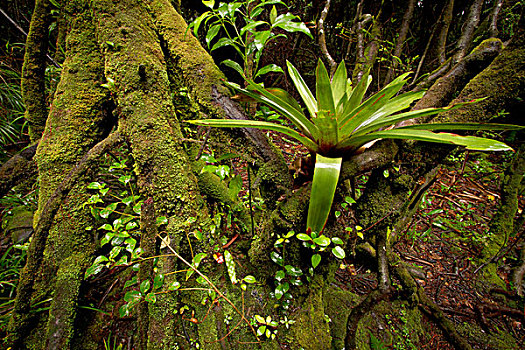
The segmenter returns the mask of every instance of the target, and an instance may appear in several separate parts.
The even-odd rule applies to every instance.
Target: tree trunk
[[[390,230],[408,215],[426,187],[411,194],[420,177],[432,170],[439,159],[436,149],[381,141],[368,152],[348,158],[343,165],[343,180],[374,168],[369,187],[357,203],[354,215],[366,229],[366,238],[382,249],[376,256],[382,290],[362,299],[352,292],[334,286],[334,275],[340,263],[322,251],[322,263],[310,272],[312,252],[295,239],[286,241],[283,237],[291,231],[304,232],[310,187],[309,183],[292,192],[293,179],[281,152],[259,131],[251,129],[228,133],[212,130],[204,140],[199,140],[199,130],[187,127],[183,120],[207,117],[245,118],[241,109],[229,99],[220,70],[188,30],[186,24],[169,0],[66,1],[61,9],[67,27],[65,53],[61,77],[48,114],[43,105],[37,112],[48,117],[35,157],[39,178],[39,200],[27,266],[22,271],[7,339],[12,349],[102,349],[112,333],[130,349],[247,349],[303,348],[307,350],[341,348],[350,344],[365,350],[371,347],[370,329],[378,329],[373,312],[389,313],[403,308],[410,315],[412,331],[422,335],[421,314],[417,306],[432,312],[437,306],[419,289],[407,270],[390,252]],[[107,154],[114,155],[125,152],[132,169],[128,179],[143,200],[140,215],[140,234],[136,236],[143,253],[128,266],[115,263],[92,277],[86,276],[96,256],[112,255],[107,251],[121,243],[108,243],[100,248],[107,225],[113,228],[118,224],[99,213],[95,220],[88,204],[93,194],[88,187],[101,177]],[[477,85],[483,95],[492,91],[497,104],[481,103],[468,108],[472,115],[446,114],[450,119],[483,119],[503,105],[513,106],[517,91],[523,91],[523,44],[518,39],[481,75],[492,84],[498,84],[495,74],[509,78],[501,82],[509,92],[491,86],[488,92]],[[202,171],[206,161],[194,158],[205,150],[216,155],[234,153],[253,170],[248,172],[250,197],[262,197],[266,210],[250,217],[252,202],[246,208],[232,192],[232,179],[229,184],[214,173]],[[425,163],[409,173],[384,178],[382,170],[396,159]],[[393,299],[390,275],[402,280],[408,303]],[[449,329],[455,345],[469,348],[441,313],[435,312],[443,329]],[[346,231],[342,224],[332,217],[324,232],[332,237]],[[378,43],[373,41],[363,54],[367,64],[373,64]],[[132,215],[121,199],[109,214]],[[120,197],[117,179],[114,186],[109,180],[110,194]],[[380,23],[373,23],[373,40],[380,38]],[[459,98],[470,98],[473,94],[468,85]],[[42,24],[34,23],[35,29],[42,32]],[[125,309],[135,300],[139,300],[133,308]],[[250,228],[250,219],[258,222]],[[197,256],[205,256],[199,265]]]

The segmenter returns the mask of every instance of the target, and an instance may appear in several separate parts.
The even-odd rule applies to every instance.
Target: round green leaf
[[[312,256],[311,259],[312,264],[313,268],[316,268],[319,264],[321,260],[321,256],[320,254],[316,254]]]
[[[340,259],[344,259],[346,255],[345,256],[345,251],[339,246],[337,246],[332,249],[332,253],[335,254],[333,255]]]

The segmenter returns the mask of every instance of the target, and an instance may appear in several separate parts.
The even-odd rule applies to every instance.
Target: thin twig
[[[208,277],[203,274],[194,266],[186,260],[180,255],[170,246],[170,242],[163,237],[158,234],[157,235],[169,250],[179,259],[185,264],[189,267],[197,274],[204,279],[209,286],[216,292],[218,296],[224,299],[241,317],[248,325],[254,334],[257,340],[260,341],[254,328],[249,321],[241,311],[239,311],[237,307],[212,283],[208,278]]]

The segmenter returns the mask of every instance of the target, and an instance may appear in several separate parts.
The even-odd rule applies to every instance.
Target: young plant
[[[221,63],[238,72],[242,77],[246,76],[256,78],[270,72],[283,72],[282,68],[274,64],[267,65],[259,69],[259,61],[266,46],[272,41],[280,37],[287,37],[282,33],[277,35],[276,30],[283,30],[290,33],[295,32],[301,32],[312,38],[310,31],[303,22],[299,21],[299,17],[290,13],[278,14],[276,6],[288,8],[284,1],[278,0],[236,0],[225,3],[221,2],[215,10],[215,0],[201,2],[211,10],[204,13],[192,22],[188,28],[193,28],[193,32],[197,36],[201,25],[208,26],[205,39],[208,47],[211,51],[228,46],[233,48],[242,59],[242,65],[230,59],[225,60]],[[268,21],[261,20],[261,15],[266,9],[269,13]],[[220,38],[212,45],[216,37]],[[243,23],[242,28],[238,23]]]
[[[228,85],[255,100],[272,108],[289,120],[298,130],[284,125],[262,121],[244,120],[205,120],[187,121],[196,125],[220,127],[241,127],[265,129],[283,133],[299,141],[312,152],[317,153],[307,220],[307,232],[319,233],[323,230],[329,214],[339,175],[343,156],[348,156],[364,145],[382,139],[405,139],[459,145],[471,150],[490,151],[512,150],[505,144],[495,140],[433,131],[446,130],[492,130],[515,129],[522,127],[498,124],[461,123],[421,124],[388,129],[401,121],[435,114],[465,105],[464,103],[444,108],[429,108],[415,111],[401,112],[423,96],[424,91],[398,94],[407,81],[409,73],[403,74],[366,100],[362,101],[366,91],[372,80],[371,76],[366,75],[354,87],[348,77],[344,61],[340,63],[332,79],[320,59],[316,71],[316,97],[312,93],[295,67],[288,61],[288,72],[308,111],[310,118],[306,116],[298,102],[283,90],[268,91],[248,78],[246,89],[232,83]]]

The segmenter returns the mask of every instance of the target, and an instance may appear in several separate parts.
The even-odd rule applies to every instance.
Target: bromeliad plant
[[[429,108],[415,111],[401,112],[423,96],[424,91],[397,94],[407,81],[408,73],[402,75],[363,102],[363,98],[372,78],[367,74],[354,87],[348,78],[344,60],[340,64],[331,80],[324,64],[319,60],[316,71],[316,96],[314,96],[295,67],[287,61],[288,72],[309,113],[310,119],[306,116],[298,102],[283,90],[277,89],[268,90],[250,80],[246,89],[231,83],[227,84],[245,95],[272,108],[289,120],[298,130],[282,125],[264,121],[242,120],[198,120],[189,122],[197,125],[219,127],[243,127],[265,129],[283,133],[299,141],[312,152],[317,153],[307,220],[307,232],[313,231],[319,233],[323,230],[329,214],[340,172],[342,157],[355,152],[365,144],[381,139],[406,139],[460,145],[470,150],[491,151],[512,150],[509,146],[499,141],[471,136],[464,136],[448,133],[433,133],[439,130],[496,130],[520,128],[502,124],[461,123],[421,124],[394,128],[390,128],[400,121],[432,115],[465,105],[464,103],[445,108]]]

